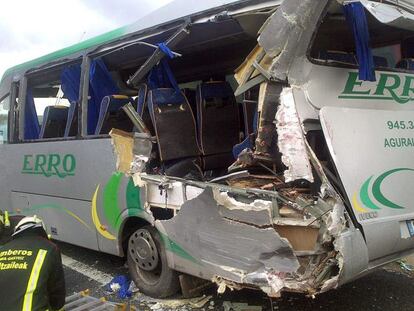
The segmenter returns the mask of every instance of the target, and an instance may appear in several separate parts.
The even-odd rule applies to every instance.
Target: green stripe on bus
[[[361,188],[360,195],[361,200],[363,204],[367,207],[371,209],[377,210],[381,209],[378,206],[373,203],[369,196],[368,191],[369,185],[371,180],[373,176],[370,177],[370,178],[366,180]]]
[[[103,196],[103,206],[104,214],[108,224],[110,225],[112,229],[116,229],[116,225],[117,219],[120,213],[120,210],[118,204],[118,191],[123,175],[122,173],[114,173],[111,177],[105,186]]]
[[[390,170],[384,173],[377,178],[374,182],[372,187],[372,191],[374,196],[376,200],[385,206],[390,208],[397,209],[404,209],[404,207],[397,204],[393,202],[385,197],[381,190],[381,185],[384,180],[389,176],[395,173],[402,171],[414,171],[414,169],[408,168],[395,168],[397,169]]]
[[[111,41],[119,38],[128,33],[129,26],[125,26],[97,36],[57,51],[48,54],[30,61],[17,65],[6,70],[2,77],[1,81],[8,75],[17,70],[23,70],[41,65],[70,55],[74,53],[80,52],[89,48],[110,42]]]
[[[141,206],[140,197],[140,188],[136,187],[133,181],[131,177],[127,185],[126,195],[126,199],[128,211],[128,216],[138,216],[143,210]]]
[[[178,256],[182,258],[190,261],[199,265],[200,265],[200,262],[192,256],[178,244],[166,235],[160,232],[159,232],[164,242],[166,249],[172,252]]]

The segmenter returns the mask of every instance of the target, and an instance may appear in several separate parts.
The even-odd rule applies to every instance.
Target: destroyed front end
[[[330,184],[315,156],[306,142],[302,140],[303,146],[303,157],[310,181],[303,178],[287,181],[288,177],[276,174],[270,175],[249,172],[246,166],[244,170],[222,177],[216,181],[207,182],[188,180],[176,177],[147,174],[143,172],[136,172],[132,175],[137,186],[141,187],[141,198],[147,217],[163,237],[167,252],[168,264],[174,270],[216,282],[219,292],[223,292],[227,289],[259,288],[272,297],[278,297],[282,291],[292,291],[305,293],[311,295],[336,287],[343,267],[343,240],[346,235],[353,240],[358,232],[354,229],[351,235],[342,201]],[[140,156],[136,157],[132,167],[143,167],[148,158]],[[115,147],[124,134],[113,130],[112,135]],[[318,188],[314,190],[315,180],[322,181]],[[135,141],[142,139],[135,137]],[[358,243],[364,243],[362,239]]]
[[[140,201],[144,209],[141,216],[159,231],[169,269],[217,283],[219,294],[228,289],[259,288],[271,297],[279,297],[283,291],[298,292],[311,296],[332,289],[413,250],[414,244],[408,237],[404,225],[414,214],[401,212],[392,222],[387,223],[388,210],[377,208],[370,195],[364,192],[370,184],[378,194],[382,182],[390,175],[402,172],[408,174],[400,176],[406,183],[414,165],[406,153],[392,157],[380,157],[379,145],[367,145],[364,141],[376,137],[389,111],[412,115],[412,108],[390,107],[387,101],[374,108],[360,99],[362,94],[369,95],[369,91],[358,88],[374,86],[375,75],[383,77],[373,69],[374,77],[362,77],[357,64],[327,66],[321,56],[332,52],[323,52],[330,43],[329,35],[336,33],[331,24],[360,15],[344,7],[352,4],[325,0],[292,0],[281,2],[260,29],[258,43],[234,75],[238,85],[235,96],[243,95],[244,103],[255,103],[253,128],[233,150],[236,160],[221,174],[208,166],[224,160],[221,154],[210,153],[209,127],[203,132],[210,107],[224,107],[230,95],[209,94],[201,88],[197,100],[196,112],[202,111],[197,125],[201,131],[197,143],[202,153],[191,154],[190,137],[182,137],[182,148],[173,148],[159,134],[172,122],[167,115],[177,99],[171,100],[169,111],[160,104],[152,115],[156,136],[151,137],[151,130],[142,129],[141,134],[130,135],[114,129],[111,134],[122,172],[132,177],[136,187],[140,188]],[[140,268],[149,271],[147,263],[157,264],[154,242],[137,237],[134,243],[146,244],[144,252],[132,258]],[[187,153],[180,161],[168,162],[168,147],[176,153]],[[388,232],[377,233],[372,225],[372,219],[387,225]],[[399,166],[371,183],[372,176],[381,169]],[[360,161],[350,152],[356,145],[367,160]],[[362,126],[364,118],[378,124],[369,129]],[[381,194],[375,197],[386,206],[392,204]],[[396,198],[388,181],[383,183],[391,197]],[[382,92],[397,89],[383,81]],[[355,95],[353,105],[343,100],[347,94]],[[378,246],[385,237],[388,248],[380,250]],[[401,199],[404,204],[411,202],[405,192]],[[346,37],[343,44],[352,46],[355,42]],[[361,1],[359,9],[363,10],[361,2],[368,8],[373,2]],[[186,109],[186,101],[182,101],[180,114]],[[142,121],[140,117],[131,115],[138,125]],[[227,137],[223,131],[223,137],[213,138],[214,143]],[[380,23],[370,17],[369,24]],[[152,105],[160,99],[155,95]],[[354,131],[347,131],[350,124]]]
[[[133,24],[14,67],[6,72],[0,83],[0,107],[3,112],[4,143],[0,145],[0,154],[6,165],[0,166],[0,196],[11,215],[40,215],[54,239],[126,258],[132,278],[143,293],[156,297],[169,297],[193,281],[207,280],[217,284],[220,292],[226,289],[257,288],[276,298],[284,291],[300,292],[310,296],[336,287],[363,275],[373,269],[409,254],[414,251],[414,208],[412,196],[414,169],[414,0],[354,1],[332,0],[221,0],[198,1],[175,0]],[[54,96],[59,104],[47,106],[41,116],[39,104]]]

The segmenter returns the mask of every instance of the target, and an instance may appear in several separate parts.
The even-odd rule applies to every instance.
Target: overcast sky
[[[0,13],[0,78],[7,68],[78,42],[124,25],[132,23],[149,12],[171,1],[172,0],[71,0],[67,1],[59,0],[15,0],[11,1],[2,1]]]

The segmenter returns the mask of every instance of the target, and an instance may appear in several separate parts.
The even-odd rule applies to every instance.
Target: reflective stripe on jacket
[[[34,232],[29,231],[18,235],[12,240],[6,244],[0,247],[0,289],[0,309],[10,311],[36,311],[57,310],[63,307],[65,298],[65,284],[60,252],[56,246],[50,241]]]

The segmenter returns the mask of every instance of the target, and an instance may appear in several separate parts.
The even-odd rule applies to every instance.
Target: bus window
[[[342,6],[337,3],[333,3],[330,7],[319,28],[312,47],[310,55],[316,62],[334,66],[358,67],[358,63],[354,37],[351,28],[347,22],[343,13]],[[376,18],[366,11],[370,40],[375,68],[382,70],[387,69],[395,70],[395,68],[410,69],[399,65],[402,59],[412,59],[414,55],[411,50],[404,51],[405,42],[413,39],[414,32],[380,23]]]
[[[77,130],[77,114],[76,110],[79,93],[80,81],[80,65],[71,65],[47,72],[37,73],[29,76],[26,96],[25,119],[25,140],[32,140],[52,138],[59,138],[76,136]]]
[[[8,134],[8,118],[9,112],[10,98],[11,97],[7,96],[0,103],[0,144],[6,143],[8,139],[7,140]]]
[[[67,99],[63,98],[63,94],[60,88],[60,85],[48,85],[47,87],[39,86],[28,88],[26,104],[27,106],[26,114],[28,111],[29,115],[25,118],[28,118],[33,126],[30,128],[26,128],[26,133],[30,136],[27,138],[36,139],[53,138],[64,137],[70,103]],[[38,128],[38,132],[33,133],[34,128]]]
[[[87,130],[88,135],[108,134],[110,129],[107,125],[113,122],[104,122],[108,120],[108,116],[112,115],[113,119],[115,119],[119,109],[115,110],[110,113],[111,107],[121,105],[133,100],[126,97],[116,97],[120,94],[120,90],[115,82],[105,63],[102,59],[96,59],[91,62],[89,80],[89,96],[88,107]],[[120,114],[126,123],[131,121],[121,113]],[[131,125],[128,131],[133,130]],[[105,110],[109,113],[104,113]],[[117,95],[114,97],[111,95]]]

